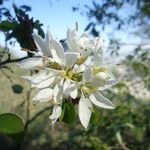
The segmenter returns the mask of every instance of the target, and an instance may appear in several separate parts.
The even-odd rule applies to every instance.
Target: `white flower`
[[[102,91],[101,87],[105,87],[111,79],[107,69],[103,67],[99,68],[96,69],[97,73],[94,74],[94,69],[91,67],[93,66],[88,66],[85,70],[82,77],[82,81],[77,85],[79,86],[74,86],[74,90],[68,89],[68,91],[79,91],[77,92],[81,93],[81,97],[79,101],[79,117],[82,124],[85,128],[87,128],[89,123],[92,111],[92,103],[97,106],[100,107],[108,109],[114,109],[115,107],[112,102],[111,102],[105,97],[100,93]],[[93,82],[94,80],[94,84],[93,86]],[[98,74],[100,75],[97,75]],[[71,95],[70,96],[71,98]]]
[[[79,97],[79,118],[83,126],[87,129],[91,116],[93,107],[96,106],[108,109],[113,109],[114,105],[107,98],[103,96],[101,92],[113,86],[116,82],[115,78],[108,67],[101,65],[102,59],[102,40],[98,37],[91,40],[86,33],[83,34],[79,37],[76,29],[72,30],[68,29],[67,36],[67,43],[69,49],[65,50],[60,42],[53,38],[49,31],[47,34],[45,40],[41,39],[36,33],[34,36],[35,41],[42,53],[41,57],[37,56],[23,61],[19,63],[19,66],[24,69],[34,70],[34,69],[38,70],[38,73],[32,76],[23,76],[23,78],[27,80],[31,83],[32,87],[39,89],[39,91],[33,99],[34,101],[45,102],[50,101],[53,105],[53,111],[50,117],[51,118],[53,125],[61,115],[62,111],[62,104],[64,99],[72,99],[72,102]]]
[[[67,36],[67,46],[68,44],[69,51],[77,52],[81,54],[81,55],[85,53],[90,53],[94,51],[92,50],[96,51],[101,48],[103,44],[103,40],[101,38],[97,37],[92,40],[91,40],[86,32],[81,35],[81,37],[79,37],[77,29],[72,30],[68,29]]]

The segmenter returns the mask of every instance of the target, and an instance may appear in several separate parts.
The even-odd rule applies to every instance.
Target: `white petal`
[[[98,88],[99,91],[103,91],[109,89],[113,86],[119,82],[116,80],[112,80],[114,81],[109,81],[105,86],[101,87]]]
[[[55,102],[55,103],[60,104],[62,101],[63,85],[63,83],[61,79],[60,83],[55,86],[53,92],[53,98]]]
[[[59,76],[55,75],[55,79],[52,83],[51,86],[53,87],[57,84],[61,82],[62,78]]]
[[[74,84],[70,85],[67,85],[69,86],[65,89],[64,94],[67,96],[69,96],[74,99],[77,98],[78,94],[78,86]]]
[[[42,51],[45,56],[46,54],[46,48],[44,40],[37,34],[34,34],[34,37],[33,37],[36,44],[38,48],[38,49]]]
[[[89,47],[90,41],[86,32],[82,34],[80,38],[80,45],[82,49],[83,47],[83,50],[87,49]]]
[[[88,66],[85,70],[83,74],[83,81],[84,83],[88,83],[92,81],[92,76],[93,76],[92,74],[92,70],[91,66]]]
[[[50,86],[54,83],[55,79],[55,77],[50,77],[52,78],[49,78],[40,82],[39,84],[32,84],[32,87],[35,87],[41,89],[41,88],[45,88]]]
[[[105,72],[98,72],[100,73],[96,74],[96,77],[100,79],[98,80],[107,81],[109,79],[108,76],[109,75]]]
[[[96,74],[93,78],[91,85],[97,88],[102,87],[106,85],[109,79],[107,73],[105,72],[100,72]]]
[[[21,77],[27,80],[33,84],[38,84],[43,81],[49,78],[56,76],[55,72],[54,72],[47,70],[43,70],[39,72],[39,73],[32,76],[23,76]]]
[[[42,67],[43,65],[43,59],[42,58],[38,58],[34,57],[35,58],[29,58],[18,63],[18,66],[22,68],[23,69],[32,70],[37,68],[35,67]]]
[[[78,94],[78,88],[79,88],[76,84],[72,84],[69,89],[68,92],[70,93],[70,97],[74,99],[77,98]]]
[[[52,116],[51,114],[49,118],[52,120],[52,124],[54,124],[60,116],[62,111],[61,106],[57,105],[56,104],[53,108]]]
[[[59,90],[59,85],[57,84],[54,88],[53,94],[53,98],[56,103],[57,103],[57,100],[58,102],[60,98],[59,95],[60,88]]]
[[[63,89],[63,93],[65,96],[69,96],[68,90],[70,83],[71,82],[67,80],[64,82]]]
[[[105,108],[108,109],[114,109],[115,107],[113,103],[111,102],[105,97],[100,93],[98,92],[96,92],[92,94],[91,93],[90,98],[91,102],[99,107]]]
[[[70,97],[74,99],[76,99],[78,95],[78,89],[76,87],[74,90],[70,92]]]
[[[52,36],[49,30],[48,30],[46,35],[45,42],[45,48],[46,48],[44,53],[43,51],[44,55],[49,56],[51,56],[51,42]]]
[[[95,67],[99,67],[102,63],[102,51],[100,47],[94,54],[93,63],[93,64]]]
[[[79,55],[78,53],[66,53],[65,58],[65,64],[67,68],[71,68],[76,62]]]
[[[89,99],[88,99],[83,96],[82,96],[79,102],[79,118],[82,124],[85,128],[87,128],[91,117],[92,108],[92,104]]]
[[[79,48],[80,46],[79,43],[80,45],[79,40],[77,33],[77,31],[76,30],[70,31],[72,30],[68,29],[67,34],[67,44],[69,48],[70,51],[75,52],[79,52]]]
[[[53,89],[47,88],[46,89],[40,90],[37,95],[33,98],[33,100],[41,102],[45,102],[51,100],[53,95]]]
[[[51,50],[52,56],[56,62],[60,63],[64,63],[65,58],[64,51],[63,47],[62,47],[61,43],[53,39],[51,39],[52,49]]]
[[[75,65],[73,69],[73,73],[77,74],[76,73],[84,72],[86,67],[85,66],[83,63],[82,65],[78,66],[79,65]]]

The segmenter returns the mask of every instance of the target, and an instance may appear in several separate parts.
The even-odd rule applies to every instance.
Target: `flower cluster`
[[[32,99],[35,101],[45,102],[49,101],[53,103],[53,110],[50,118],[53,124],[59,119],[62,113],[62,105],[65,99],[74,104],[76,102],[78,105],[78,110],[79,118],[83,126],[87,128],[93,111],[93,107],[96,106],[108,109],[113,109],[115,106],[105,97],[100,92],[113,86],[116,81],[108,66],[102,65],[102,48],[103,40],[99,37],[93,38],[95,39],[90,39],[86,33],[78,37],[78,33],[77,29],[72,30],[68,29],[66,41],[67,45],[64,49],[61,43],[52,37],[51,33],[48,31],[44,40],[39,36],[35,34],[34,39],[42,55],[33,57],[22,61],[18,64],[21,68],[31,70],[38,70],[38,73],[31,76],[23,76],[23,78],[27,80],[31,83],[32,87],[38,88],[39,90],[38,94]]]

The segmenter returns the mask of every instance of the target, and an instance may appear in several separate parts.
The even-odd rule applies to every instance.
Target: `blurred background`
[[[25,128],[24,139],[20,142],[16,141],[0,132],[0,150],[13,150],[17,149],[30,150],[76,150],[80,149],[87,150],[150,150],[150,39],[150,0],[92,0],[45,0],[41,1],[33,0],[0,0],[0,114],[5,113],[14,113],[20,116],[24,120]],[[98,117],[92,122],[87,130],[82,127],[76,113],[76,118],[75,123],[69,124],[58,122],[53,127],[48,117],[51,112],[51,106],[47,103],[34,103],[31,99],[36,91],[31,90],[29,83],[23,80],[20,75],[31,73],[21,70],[15,63],[32,56],[32,54],[21,49],[28,49],[35,52],[37,48],[33,40],[33,33],[38,33],[43,39],[48,28],[49,28],[53,36],[65,44],[67,28],[74,28],[77,21],[79,28],[79,33],[88,32],[91,37],[99,36],[104,39],[104,64],[115,66],[113,71],[119,81],[114,87],[113,91],[107,91],[104,93],[116,106],[116,110],[110,110],[100,109],[97,113]]]

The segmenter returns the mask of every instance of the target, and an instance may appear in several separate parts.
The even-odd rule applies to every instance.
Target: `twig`
[[[44,109],[40,111],[33,117],[29,120],[28,121],[26,124],[27,125],[33,122],[34,121],[36,121],[34,120],[48,110],[49,110],[53,107],[51,106],[49,106]]]
[[[21,58],[15,59],[11,59],[13,60],[8,59],[0,63],[0,68],[1,68],[5,65],[12,63],[20,62],[21,61],[32,57],[29,56],[26,56]],[[33,56],[37,58],[41,58],[41,56]]]
[[[26,117],[25,129],[25,133],[26,133],[28,126],[27,122],[29,121],[30,115],[30,108],[29,110],[30,106],[30,99],[31,91],[31,87],[30,89],[27,93],[27,100],[26,98],[27,102],[27,106]]]
[[[1,71],[10,82],[13,83],[13,79],[12,81],[11,76],[7,75],[4,70],[1,70]]]
[[[19,62],[25,59],[29,58],[29,56],[27,56],[17,59],[13,59],[11,60],[7,59],[7,60],[0,63],[0,67],[1,67],[7,64],[12,63]]]

